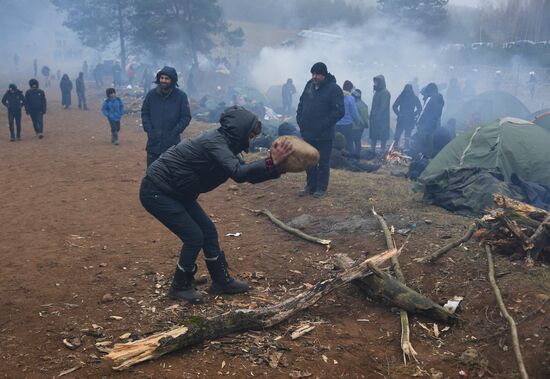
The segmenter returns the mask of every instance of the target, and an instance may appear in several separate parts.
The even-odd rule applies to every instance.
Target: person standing
[[[392,106],[393,111],[397,116],[396,132],[394,138],[394,147],[398,149],[401,136],[404,132],[404,145],[405,149],[410,149],[410,136],[416,124],[416,121],[422,109],[420,101],[414,92],[411,84],[407,84]]]
[[[319,164],[306,171],[307,181],[304,190],[300,191],[299,196],[312,195],[319,198],[325,195],[328,187],[330,172],[330,157],[335,131],[335,123],[345,115],[343,91],[336,83],[336,78],[328,72],[327,66],[322,61],[313,65],[310,71],[312,76],[305,86],[298,105],[296,119],[304,140],[317,149],[320,154]]]
[[[30,89],[26,91],[25,96],[25,107],[26,113],[32,118],[33,127],[38,138],[41,139],[43,138],[43,130],[44,128],[43,117],[46,113],[47,107],[47,103],[44,91],[39,88],[39,82],[35,79],[31,79],[29,82]]]
[[[78,99],[78,107],[79,109],[88,110],[86,102],[85,89],[85,82],[84,78],[85,76],[83,72],[80,72],[78,77],[75,82],[76,84],[76,92]]]
[[[292,98],[295,93],[296,93],[296,89],[291,78],[289,78],[286,83],[282,86],[282,99],[283,115],[289,115],[291,114],[292,102]]]
[[[424,99],[424,107],[418,118],[417,127],[417,131],[413,138],[414,148],[415,154],[419,155],[421,154],[428,158],[433,158],[434,150],[433,140],[436,129],[441,126],[441,119],[443,108],[445,103],[443,97],[439,92],[437,85],[434,83],[430,83],[420,91]]]
[[[72,82],[69,78],[67,74],[64,74],[61,79],[60,84],[59,84],[62,95],[62,105],[64,109],[68,109],[71,105],[71,94],[73,86]]]
[[[111,130],[111,143],[114,145],[119,145],[119,141],[120,121],[124,113],[124,105],[121,99],[116,96],[116,90],[113,88],[108,88],[106,91],[106,97],[103,102],[102,107],[102,112],[109,122]]]
[[[358,113],[359,113],[360,120],[359,124],[354,122],[351,133],[353,149],[352,155],[359,160],[362,146],[362,137],[364,130],[368,128],[369,116],[369,112],[368,105],[361,100],[362,93],[360,89],[353,89],[352,95],[355,100]]]
[[[210,130],[170,148],[149,166],[140,188],[140,200],[144,208],[183,242],[173,279],[167,297],[176,300],[184,300],[194,304],[202,303],[202,295],[195,288],[196,283],[194,276],[197,270],[196,260],[202,249],[207,268],[212,280],[208,292],[212,294],[235,294],[247,292],[249,287],[247,282],[233,278],[230,274],[226,256],[219,243],[217,228],[198,201],[200,195],[211,191],[231,178],[237,182],[259,183],[280,177],[285,171],[286,162],[292,151],[292,146],[288,140],[271,148],[270,157],[246,163],[240,159],[239,154],[249,149],[252,140],[261,133],[261,123],[253,113],[239,106],[231,106],[220,116],[220,128]]]
[[[45,66],[42,67],[41,72],[44,77],[45,81],[45,87],[47,88],[51,86],[50,75],[50,71],[51,71],[49,67],[45,65]]]
[[[119,63],[117,61],[112,68],[113,81],[114,87],[121,86],[122,84],[122,69]]]
[[[345,149],[349,154],[353,154],[354,149],[353,144],[352,130],[353,124],[360,124],[361,122],[359,114],[356,105],[355,98],[351,94],[354,87],[351,81],[347,80],[343,83],[344,106],[344,115],[336,124],[336,131],[342,134],[345,138]]]
[[[93,74],[96,87],[96,88],[100,88],[103,87],[103,68],[102,64],[98,63],[93,70]]]
[[[33,77],[36,78],[38,75],[38,63],[36,57],[33,61],[33,73],[34,73]]]
[[[176,145],[181,141],[180,135],[190,123],[191,117],[189,102],[186,94],[177,88],[178,75],[175,69],[171,67],[166,66],[157,73],[155,82],[157,87],[149,91],[145,97],[142,107],[141,114],[143,129],[147,133],[148,139],[146,147],[147,155],[147,167],[171,146]]]
[[[84,76],[84,78],[88,79],[88,77],[89,69],[88,64],[86,59],[83,63],[82,70],[82,72]]]
[[[375,92],[372,101],[369,126],[369,135],[371,142],[371,150],[373,154],[376,154],[376,146],[378,141],[380,141],[381,153],[385,152],[387,140],[389,139],[390,125],[390,109],[391,93],[387,90],[384,75],[379,75],[373,78],[373,88]]]
[[[21,140],[21,109],[25,104],[25,98],[22,92],[17,87],[15,84],[10,84],[7,92],[3,96],[1,101],[3,105],[7,108],[8,112],[8,122],[10,134],[10,141]],[[16,134],[14,128],[14,121],[16,126]]]
[[[154,79],[151,71],[149,66],[147,65],[146,65],[143,72],[142,79],[142,85],[144,89],[144,95],[145,95],[150,91],[151,87],[152,80]]]

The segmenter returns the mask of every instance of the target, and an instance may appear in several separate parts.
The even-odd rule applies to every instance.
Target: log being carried
[[[317,163],[319,155],[316,150],[302,141],[289,139],[278,140],[272,145],[270,157],[245,164],[237,155],[248,150],[251,141],[261,133],[261,123],[255,115],[242,107],[235,106],[226,109],[221,116],[219,128],[186,140],[170,148],[149,167],[140,187],[140,199],[145,209],[181,239],[183,244],[172,283],[168,294],[170,298],[184,300],[194,303],[202,303],[202,296],[195,288],[194,275],[197,269],[196,260],[201,248],[204,253],[207,268],[213,281],[208,290],[212,294],[234,294],[248,291],[248,283],[230,277],[225,255],[220,246],[215,225],[201,207],[197,200],[200,194],[208,192],[219,186],[230,178],[238,182],[258,183],[276,178],[288,171],[302,171]]]

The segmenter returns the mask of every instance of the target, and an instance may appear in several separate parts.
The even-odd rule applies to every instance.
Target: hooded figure
[[[44,91],[39,88],[39,82],[35,79],[29,80],[29,85],[30,89],[26,91],[25,96],[25,108],[26,112],[31,118],[33,123],[33,127],[38,138],[43,139],[43,117],[46,113],[47,107],[47,103]]]
[[[7,108],[8,112],[8,122],[10,134],[10,141],[15,141],[16,136],[18,141],[21,139],[21,109],[25,104],[25,98],[22,92],[17,87],[15,84],[10,84],[8,89],[2,98],[1,103]],[[15,135],[14,124],[15,123],[17,129],[17,133]]]
[[[67,74],[64,74],[62,77],[59,85],[61,90],[62,96],[62,105],[66,109],[70,108],[71,102],[71,93],[73,86],[72,82],[69,78]]]
[[[411,84],[406,84],[402,92],[397,98],[392,107],[393,111],[397,116],[396,130],[394,139],[395,143],[394,144],[396,148],[399,146],[399,141],[402,134],[405,133],[405,148],[408,149],[410,142],[410,138],[412,131],[415,127],[417,118],[422,110],[422,106],[420,101],[414,92]]]
[[[88,110],[86,102],[85,93],[85,86],[84,73],[80,72],[78,77],[76,80],[76,92],[78,99],[78,108],[81,109]]]
[[[320,154],[319,164],[307,170],[307,183],[304,189],[298,196],[313,195],[318,198],[324,195],[328,187],[330,171],[330,157],[336,122],[344,116],[344,99],[342,90],[336,83],[336,78],[328,72],[327,66],[321,62],[317,62],[310,70],[312,77],[305,86],[298,105],[296,119],[304,140],[317,149]]]
[[[417,126],[417,132],[414,137],[414,145],[415,153],[424,155],[429,158],[433,158],[433,136],[436,129],[441,126],[441,117],[443,109],[445,103],[443,97],[439,92],[437,85],[434,83],[430,83],[420,91],[425,100],[424,107],[418,119]]]
[[[336,124],[336,131],[340,133],[345,137],[346,143],[346,149],[348,153],[352,154],[356,151],[353,140],[352,129],[354,124],[360,124],[361,122],[360,116],[357,108],[355,99],[351,93],[354,87],[352,81],[346,80],[343,85],[344,105],[345,114]]]
[[[148,137],[146,148],[147,152],[147,167],[165,151],[171,146],[178,144],[181,140],[180,135],[190,123],[191,117],[189,102],[186,94],[177,88],[178,75],[174,68],[166,66],[157,73],[155,82],[157,87],[149,91],[144,100],[141,111],[142,125]]]
[[[375,154],[377,141],[380,141],[382,151],[385,151],[387,141],[389,137],[390,127],[390,108],[391,94],[386,88],[386,83],[383,75],[379,75],[373,78],[374,86],[373,86],[375,93],[372,100],[369,127],[369,136],[371,140],[371,150]]]
[[[212,284],[209,289],[209,293],[241,293],[248,291],[248,283],[230,278],[224,253],[220,247],[215,226],[196,200],[200,194],[213,190],[230,178],[239,183],[243,182],[258,183],[279,177],[284,171],[284,166],[288,157],[292,150],[288,142],[271,148],[271,157],[248,163],[243,162],[237,155],[249,148],[251,140],[261,133],[261,124],[254,114],[239,106],[233,106],[225,110],[220,119],[221,126],[217,129],[210,130],[170,148],[150,165],[141,186],[140,198],[144,208],[182,240],[183,244],[171,288],[168,294],[172,299],[183,299],[195,303],[201,302],[201,294],[194,289],[195,264],[199,251],[203,250],[208,270],[212,279]]]

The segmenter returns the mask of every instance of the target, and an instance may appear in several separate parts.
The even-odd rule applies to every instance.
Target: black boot
[[[185,300],[192,304],[198,304],[202,303],[202,296],[194,287],[195,284],[194,275],[196,271],[196,266],[192,272],[187,272],[183,270],[178,266],[175,271],[174,277],[170,288],[168,294],[168,298],[175,300]]]
[[[212,279],[212,283],[207,291],[212,294],[235,294],[247,292],[249,288],[248,284],[244,281],[235,279],[230,276],[226,259],[223,250],[215,260],[206,260],[206,264],[209,272]]]

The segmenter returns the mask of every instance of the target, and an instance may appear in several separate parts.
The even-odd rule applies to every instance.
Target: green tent
[[[510,181],[511,175],[515,173],[524,180],[550,186],[550,132],[535,124],[524,120],[507,117],[466,131],[459,135],[447,145],[443,149],[430,163],[419,178],[420,183],[430,178],[439,175],[447,169],[465,167],[477,167],[485,169],[498,169],[506,181]]]
[[[506,92],[494,91],[489,91],[476,96],[452,108],[446,110],[444,117],[446,121],[453,118],[457,121],[456,126],[457,130],[461,130],[487,123],[502,117],[514,117],[524,119],[528,119],[530,112],[522,102],[514,96]]]
[[[545,112],[547,113],[543,113],[536,117],[533,122],[538,125],[550,132],[550,112]]]

